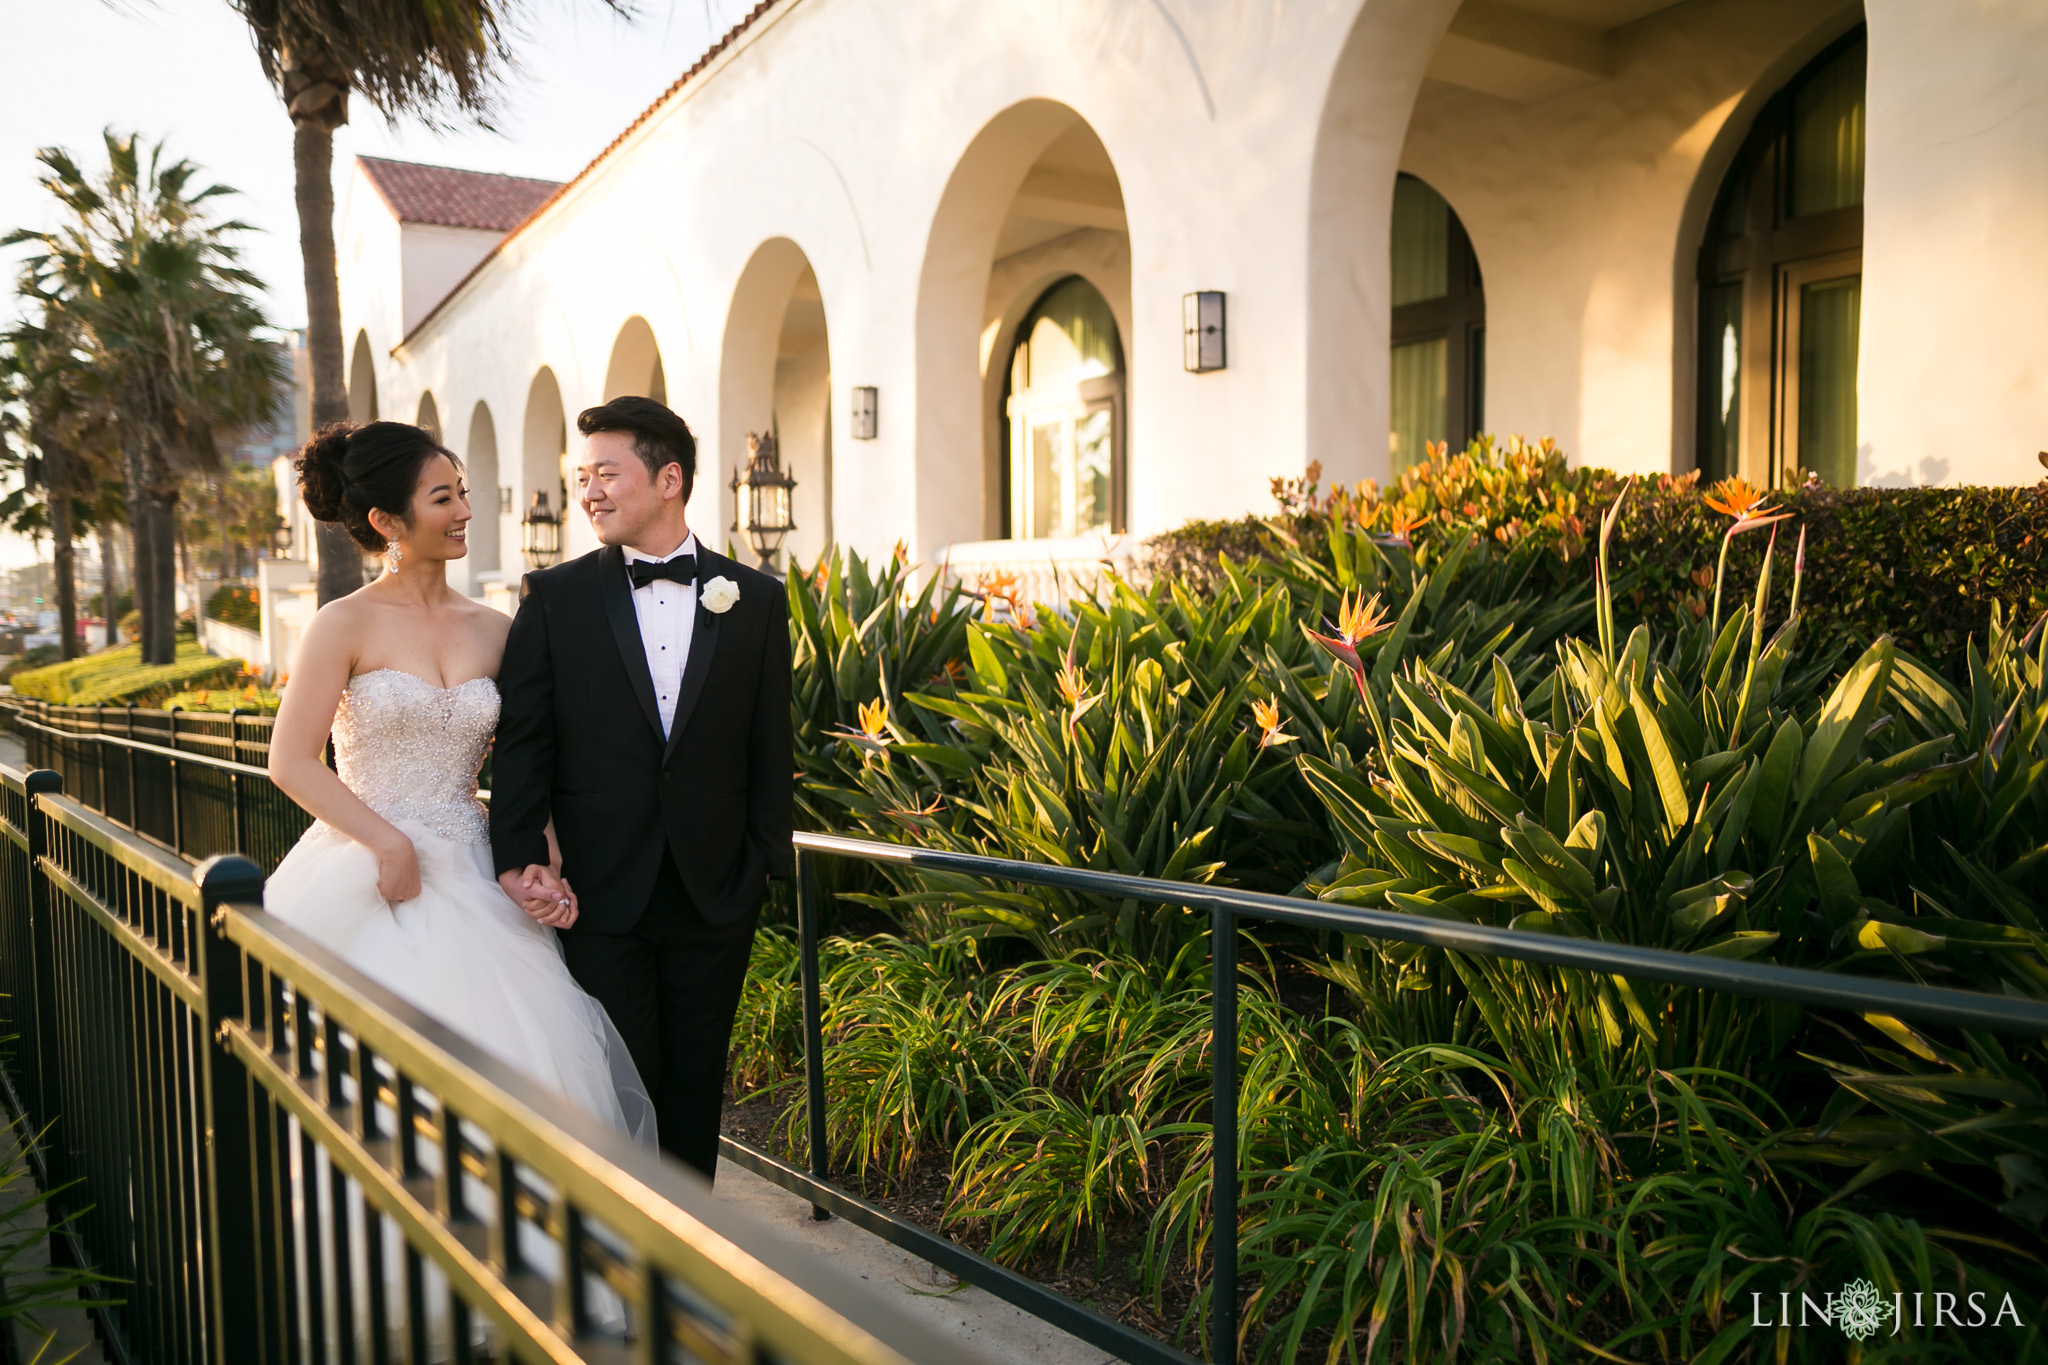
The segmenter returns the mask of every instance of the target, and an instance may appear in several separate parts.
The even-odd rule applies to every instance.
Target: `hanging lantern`
[[[797,481],[781,468],[773,433],[748,435],[748,460],[744,472],[736,471],[730,486],[734,494],[735,519],[732,530],[743,533],[759,559],[759,568],[774,574],[774,561],[784,537],[794,529],[792,493]]]
[[[546,490],[533,491],[530,507],[521,521],[521,543],[523,556],[531,569],[542,569],[553,565],[560,559],[560,518],[550,507]]]

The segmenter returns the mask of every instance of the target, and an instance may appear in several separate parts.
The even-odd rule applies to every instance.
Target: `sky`
[[[55,226],[55,203],[39,183],[38,147],[62,145],[93,169],[105,164],[100,131],[108,127],[165,140],[167,153],[199,164],[205,183],[223,183],[240,192],[224,208],[256,229],[243,240],[245,262],[266,282],[265,311],[282,328],[304,325],[305,307],[297,244],[289,119],[259,68],[245,23],[226,0],[0,0],[0,87],[10,94],[0,113],[0,231]],[[508,0],[523,18],[494,132],[467,125],[438,133],[417,123],[390,124],[361,97],[350,98],[351,121],[335,137],[337,207],[352,156],[364,154],[560,180],[576,173],[752,6],[749,0],[638,0],[632,20],[618,18],[598,0]],[[0,321],[20,315],[11,286],[25,249],[0,254],[7,289],[0,296]],[[28,563],[35,555],[26,540],[0,534],[0,567]]]

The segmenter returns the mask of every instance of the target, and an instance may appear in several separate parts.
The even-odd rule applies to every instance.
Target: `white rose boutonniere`
[[[706,609],[715,614],[722,614],[727,611],[739,600],[740,592],[737,584],[723,575],[711,578],[701,589],[701,601]]]

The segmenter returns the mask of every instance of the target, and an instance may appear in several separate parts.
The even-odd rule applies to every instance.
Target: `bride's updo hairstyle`
[[[340,523],[367,553],[381,553],[387,541],[369,522],[369,512],[379,509],[408,524],[422,466],[437,456],[445,456],[460,470],[462,462],[421,427],[392,421],[375,421],[361,426],[342,421],[324,426],[301,450],[294,461],[306,507],[318,521]]]

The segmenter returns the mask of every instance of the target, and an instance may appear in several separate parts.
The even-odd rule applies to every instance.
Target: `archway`
[[[360,424],[379,420],[377,387],[371,348],[366,331],[359,331],[352,350],[347,386],[350,421]]]
[[[1812,470],[1833,487],[1859,483],[1857,414],[1862,276],[1866,31],[1859,26],[1814,57],[1762,105],[1716,192],[1698,257],[1697,464],[1706,480],[1739,474],[1764,487]]]
[[[1126,344],[1131,339],[1129,242],[1120,184],[1109,154],[1095,132],[1073,108],[1048,100],[1030,100],[1011,107],[990,121],[961,152],[935,214],[920,275],[916,328],[915,549],[924,555],[947,543],[1001,537],[1006,523],[1007,415],[1004,391],[1020,327],[1047,290],[1069,276],[1080,276],[1102,297]],[[982,460],[962,459],[962,453],[980,448]],[[1117,465],[1120,472],[1123,434],[1119,426]]]
[[[415,424],[428,433],[438,442],[445,444],[438,413],[438,408],[430,390],[422,393],[415,415]]]
[[[797,565],[814,559],[833,541],[832,498],[833,428],[829,335],[819,282],[803,249],[784,237],[761,244],[740,275],[726,323],[721,358],[717,460],[700,453],[699,479],[711,479],[722,510],[718,530],[724,536],[732,520],[727,483],[747,459],[746,444],[749,433],[774,433],[783,467],[797,479],[792,502],[796,529],[783,542],[783,562]]]
[[[602,398],[606,401],[624,395],[645,396],[666,404],[667,398],[662,358],[651,327],[643,317],[636,315],[627,319],[615,339],[607,369]]]
[[[510,516],[513,526],[542,497],[548,509],[564,519],[562,543],[566,548],[569,538],[569,518],[567,480],[564,465],[568,437],[560,387],[553,369],[543,365],[530,384],[524,411],[520,481]]]
[[[1388,476],[1388,449],[1374,434],[1391,431],[1392,228],[1396,180],[1409,120],[1427,68],[1461,0],[1373,0],[1363,8],[1334,66],[1317,133],[1311,179],[1306,288],[1306,449],[1317,452],[1330,482]]]
[[[486,403],[479,401],[473,409],[465,451],[466,479],[469,488],[472,517],[467,532],[470,581],[475,583],[479,575],[498,572],[501,566],[501,547],[510,508],[510,488],[504,489],[501,496],[497,442],[494,422]]]

